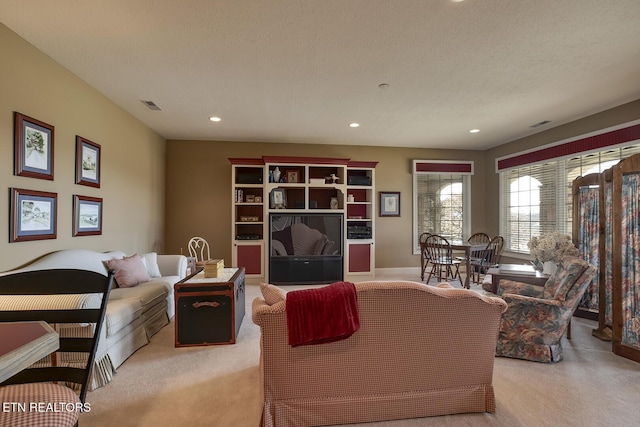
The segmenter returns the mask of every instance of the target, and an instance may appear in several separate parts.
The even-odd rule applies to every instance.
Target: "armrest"
[[[278,303],[272,305],[268,305],[263,298],[258,297],[253,300],[252,305],[252,319],[253,323],[261,327],[265,326],[267,319],[271,316],[276,313],[284,313],[286,310],[286,302],[284,301],[276,302]]]
[[[524,306],[529,306],[536,305],[540,307],[546,307],[550,308],[555,307],[563,307],[562,302],[554,299],[545,299],[529,296],[517,294],[512,294],[503,294],[501,298],[511,306],[517,304]]]
[[[498,295],[509,294],[514,294],[539,298],[543,296],[544,287],[517,281],[505,279],[500,279],[497,291]]]
[[[157,259],[158,263],[158,267],[162,276],[177,276],[181,279],[186,277],[187,264],[187,260],[186,256],[182,255],[158,255]]]

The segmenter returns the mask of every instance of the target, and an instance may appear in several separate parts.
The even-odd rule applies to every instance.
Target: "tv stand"
[[[332,283],[343,280],[343,257],[339,255],[320,255],[318,256],[292,256],[270,257],[270,263],[269,267],[270,275],[270,283],[277,285],[320,284]]]

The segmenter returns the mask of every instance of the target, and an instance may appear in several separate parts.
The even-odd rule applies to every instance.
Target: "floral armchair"
[[[583,260],[573,256],[565,256],[560,263],[557,270],[547,281],[543,287],[507,280],[501,280],[497,290],[498,294],[509,306],[502,315],[496,349],[496,356],[509,357],[541,362],[559,362],[563,357],[561,339],[587,287],[596,273],[596,268]]]

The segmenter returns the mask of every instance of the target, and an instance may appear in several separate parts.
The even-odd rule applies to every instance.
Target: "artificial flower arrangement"
[[[540,263],[551,261],[558,264],[562,258],[567,255],[577,256],[579,254],[579,250],[574,245],[569,235],[558,232],[554,232],[550,233],[544,234],[539,237],[532,237],[527,245],[533,258]]]

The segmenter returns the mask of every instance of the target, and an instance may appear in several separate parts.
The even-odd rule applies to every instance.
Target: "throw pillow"
[[[286,291],[274,285],[266,283],[260,283],[260,288],[264,299],[267,304],[270,305],[276,304],[278,302],[286,300]]]
[[[124,259],[112,259],[107,262],[107,267],[115,271],[114,277],[117,283],[120,288],[132,287],[144,282],[149,281],[150,277],[142,260],[137,254],[127,257],[122,258]]]
[[[150,277],[153,278],[161,277],[162,275],[159,269],[157,258],[157,252],[153,252],[140,255],[141,258],[145,264],[147,270]]]

